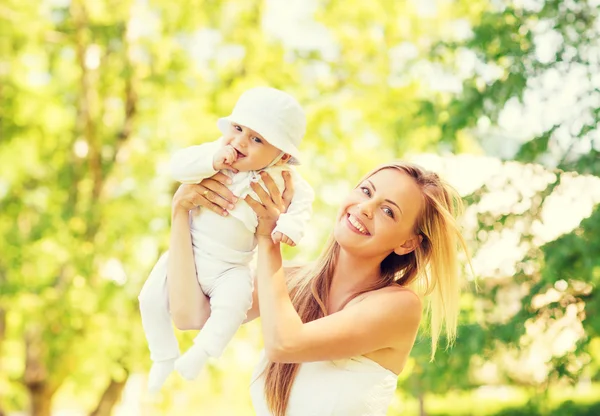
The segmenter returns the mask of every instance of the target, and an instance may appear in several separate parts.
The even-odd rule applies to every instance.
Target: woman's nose
[[[358,207],[360,214],[370,219],[372,218],[373,207],[372,206],[371,201],[366,201],[364,202],[359,204]]]

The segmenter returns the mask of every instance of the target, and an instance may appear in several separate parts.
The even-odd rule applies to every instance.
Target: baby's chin
[[[232,167],[236,169],[240,172],[244,172],[255,171],[263,169],[266,167],[256,163],[252,163],[252,161],[248,161],[247,158],[242,158],[244,159],[238,160],[232,164]]]

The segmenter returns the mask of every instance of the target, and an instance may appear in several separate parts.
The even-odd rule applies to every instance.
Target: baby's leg
[[[205,325],[194,341],[194,345],[175,362],[175,368],[184,378],[191,380],[196,378],[209,356],[219,357],[240,326],[246,318],[247,312],[251,308],[253,284],[249,269],[245,266],[229,270],[218,277],[215,281],[210,294],[211,314]]]
[[[149,376],[148,389],[153,393],[158,392],[169,375],[173,371],[175,359],[179,356],[179,347],[171,323],[168,303],[167,280],[167,252],[161,256],[144,285],[138,298],[143,326],[153,363]]]

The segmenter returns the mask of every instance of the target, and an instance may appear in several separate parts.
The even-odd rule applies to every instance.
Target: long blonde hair
[[[439,178],[437,174],[427,171],[416,165],[404,162],[382,165],[365,176],[363,181],[382,169],[396,169],[405,173],[414,179],[422,192],[424,207],[416,222],[414,233],[423,239],[414,251],[404,255],[398,255],[392,252],[381,263],[380,279],[374,284],[350,298],[346,302],[363,293],[395,284],[414,287],[422,296],[431,295],[428,310],[432,343],[431,359],[435,354],[439,338],[444,326],[449,347],[455,340],[459,306],[460,288],[457,252],[459,243],[466,252],[466,247],[455,218],[462,209],[462,200],[455,190]],[[290,276],[290,294],[292,302],[304,324],[327,315],[326,306],[340,247],[331,236],[327,246],[314,266],[299,269]],[[277,363],[269,362],[265,371],[265,394],[268,407],[274,416],[284,416],[288,403],[293,382],[299,368],[298,363]]]

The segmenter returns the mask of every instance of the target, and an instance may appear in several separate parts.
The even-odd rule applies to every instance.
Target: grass
[[[491,416],[501,412],[505,415],[510,413],[510,409],[526,408],[532,394],[525,389],[511,386],[500,388],[484,388],[471,391],[459,392],[450,392],[443,396],[430,394],[425,396],[425,407],[428,416]],[[585,407],[600,402],[600,383],[586,386],[570,387],[554,387],[550,389],[548,396],[548,409],[558,409],[564,402],[571,401],[580,407]],[[390,409],[388,415],[419,416],[419,404],[415,398],[399,392],[396,399]]]

